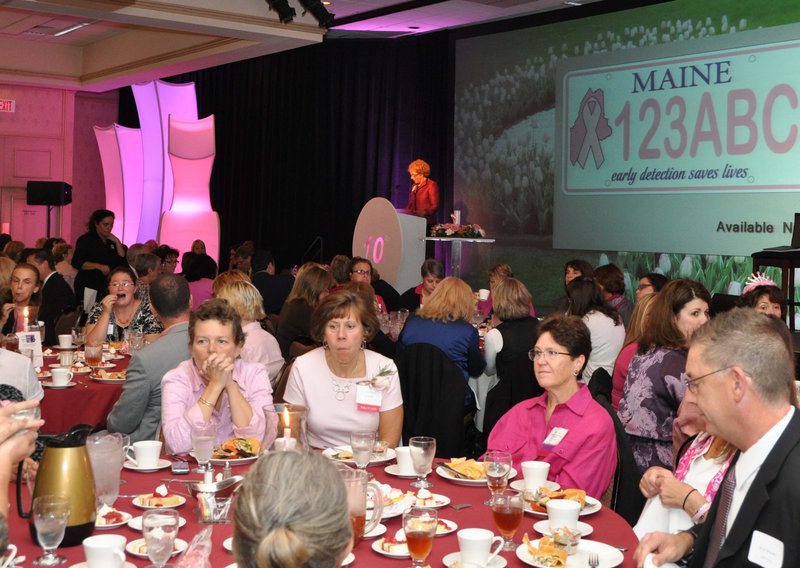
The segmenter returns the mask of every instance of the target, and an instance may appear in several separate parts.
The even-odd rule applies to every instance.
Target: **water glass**
[[[96,504],[98,509],[104,505],[112,508],[119,495],[120,476],[124,451],[124,444],[122,434],[105,432],[93,434],[88,437],[86,446],[93,472],[95,482]]]
[[[410,452],[414,469],[418,477],[417,481],[411,483],[410,485],[417,488],[429,488],[434,485],[426,479],[428,474],[431,470],[433,461],[436,451],[436,442],[435,438],[423,436],[409,438]]]
[[[522,496],[518,492],[512,491],[505,491],[494,494],[491,500],[492,512],[494,520],[500,534],[504,540],[503,551],[512,551],[517,550],[513,538],[522,522],[524,504]]]
[[[432,549],[438,523],[438,514],[436,509],[420,507],[410,507],[403,515],[403,528],[407,542],[408,549],[412,560],[412,567],[419,567],[423,566]]]
[[[194,473],[204,473],[211,470],[209,464],[214,448],[216,441],[216,424],[213,420],[199,425],[193,426],[191,432],[194,455],[199,467],[194,469]]]
[[[71,502],[69,497],[65,496],[41,496],[34,499],[32,509],[33,518],[39,545],[43,548],[44,554],[33,561],[33,565],[44,566],[55,566],[66,562],[66,558],[59,556],[55,552],[63,539],[70,514]]]
[[[372,454],[376,439],[376,432],[372,431],[353,431],[350,436],[351,448],[353,455],[353,460],[358,469],[365,469],[371,460]]]
[[[488,487],[493,495],[503,492],[506,488],[513,461],[510,452],[491,450],[484,455],[483,466],[487,481]],[[484,503],[491,506],[491,498]]]
[[[147,549],[147,556],[156,568],[163,568],[173,554],[174,543],[179,529],[179,513],[173,509],[154,509],[145,511],[142,520],[143,534]]]
[[[10,418],[17,420],[39,420],[41,417],[41,411],[40,406],[35,406],[35,407],[17,411],[12,414]],[[26,434],[28,430],[24,429],[17,432],[16,435],[22,435]]]

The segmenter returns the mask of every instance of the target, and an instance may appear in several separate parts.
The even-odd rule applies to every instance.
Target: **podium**
[[[496,239],[482,238],[463,238],[441,237],[426,237],[424,241],[446,242],[451,243],[450,274],[452,276],[460,278],[461,270],[462,243],[494,243]]]
[[[352,255],[369,259],[385,281],[389,282],[401,294],[407,289],[417,286],[421,281],[420,269],[425,259],[425,243],[426,222],[424,218],[398,212],[386,198],[373,198],[364,205],[357,220],[353,235]]]

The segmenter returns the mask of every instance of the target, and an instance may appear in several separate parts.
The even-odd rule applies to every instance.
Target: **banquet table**
[[[76,424],[91,424],[97,429],[105,428],[107,417],[122,392],[122,384],[104,384],[92,380],[88,374],[74,374],[72,381],[77,385],[62,389],[44,387],[44,397],[40,404],[42,417],[46,421],[40,431],[44,434],[56,434],[66,432]],[[130,359],[127,355],[122,358],[108,362],[115,365],[107,371],[116,372],[127,370]],[[57,356],[44,356],[45,369],[51,364],[59,362]]]
[[[434,483],[431,492],[445,495],[451,499],[451,504],[438,510],[440,518],[455,522],[459,528],[482,527],[496,532],[490,508],[482,504],[489,495],[487,486],[473,487],[457,485],[432,473],[428,479]],[[627,548],[621,567],[635,567],[632,555],[638,542],[630,526],[612,510],[604,507],[600,511],[580,519],[592,525],[594,531],[587,539]],[[173,477],[168,469],[150,473],[142,473],[123,469],[122,478],[127,482],[120,487],[121,495],[135,495],[152,492],[165,478]],[[31,566],[31,560],[41,554],[41,550],[31,538],[26,521],[17,516],[16,507],[12,504],[9,520],[11,540],[28,559],[24,565]],[[352,566],[398,568],[406,568],[411,560],[391,558],[380,555],[371,549],[373,540],[364,539],[354,550],[355,560]],[[223,541],[232,535],[233,524],[213,524],[211,564],[214,568],[226,567],[234,563],[232,554],[223,548]],[[456,532],[436,538],[428,563],[433,567],[443,566],[442,557],[459,549]],[[189,542],[204,525],[198,524],[194,499],[189,499],[178,510],[188,523],[180,529],[178,537]],[[391,476],[384,471],[386,464],[368,468],[377,481],[405,491],[411,489],[409,484],[412,480]],[[67,558],[66,568],[85,561],[82,546],[59,548],[59,553]],[[523,523],[514,540],[520,545],[523,533],[527,532],[532,539],[541,537],[531,526],[542,517],[526,514]],[[96,530],[94,534],[108,533],[124,535],[130,541],[142,535],[126,525],[105,531]],[[133,505],[131,498],[121,496],[114,506],[137,517],[143,513]],[[387,527],[387,536],[394,535],[401,527],[401,516],[382,521]],[[501,555],[507,560],[510,567],[527,566],[512,552],[505,552]],[[150,562],[127,555],[127,561],[136,566],[145,566]],[[232,474],[245,474],[249,466],[232,467]],[[450,505],[469,504],[467,508],[456,510]],[[199,479],[199,474],[190,473],[185,479]],[[169,488],[181,490],[182,486],[173,484]]]

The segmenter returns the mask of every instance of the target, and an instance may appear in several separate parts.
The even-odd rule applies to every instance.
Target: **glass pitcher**
[[[365,534],[375,529],[380,521],[383,513],[383,497],[381,487],[376,483],[368,482],[368,475],[366,471],[341,467],[340,472],[346,488],[349,509],[353,530],[353,547],[358,546]],[[371,517],[367,521],[367,509],[368,495],[373,506],[371,510]]]

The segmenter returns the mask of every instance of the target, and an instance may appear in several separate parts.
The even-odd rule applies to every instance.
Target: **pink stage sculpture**
[[[212,210],[209,195],[209,183],[215,155],[215,140],[214,115],[195,121],[182,120],[173,116],[169,116],[169,142],[168,151],[172,168],[173,188],[171,208],[162,214],[158,242],[166,243],[180,251],[189,251],[194,239],[202,239],[206,244],[207,254],[216,259],[219,253],[219,237],[220,231],[218,214]]]

